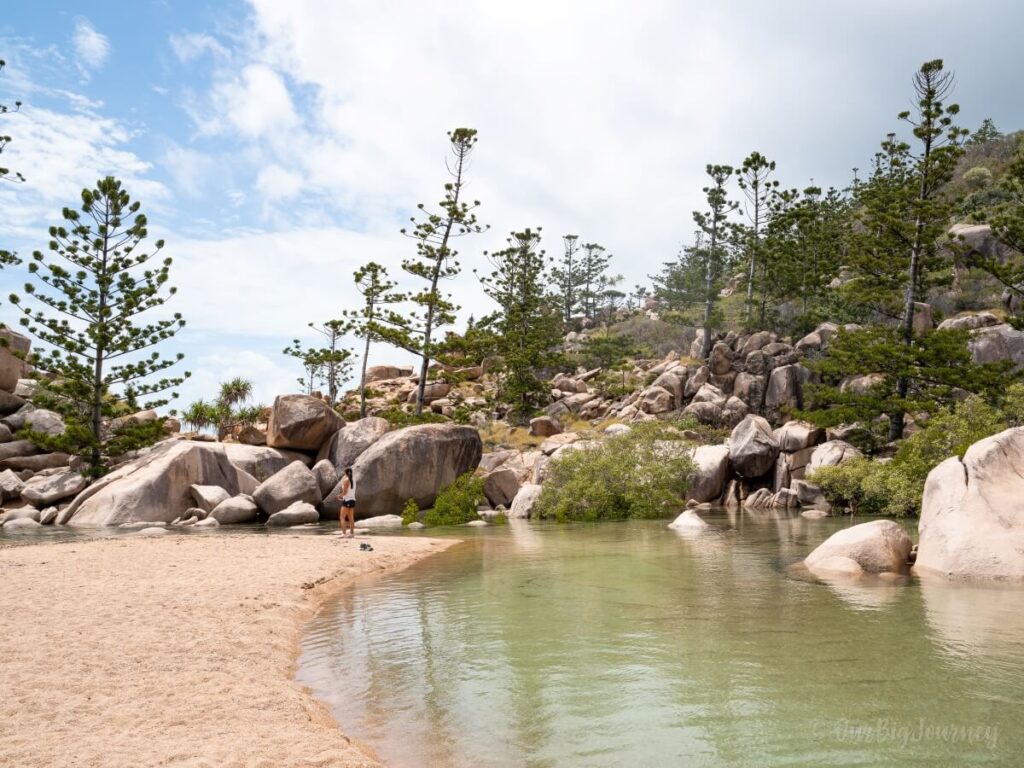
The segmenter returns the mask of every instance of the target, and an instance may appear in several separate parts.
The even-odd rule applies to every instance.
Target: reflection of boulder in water
[[[515,548],[522,552],[538,552],[542,548],[542,544],[539,533],[528,520],[524,519],[508,518],[507,523],[508,529]]]
[[[826,587],[850,607],[856,610],[879,610],[887,607],[895,601],[909,582],[909,577],[899,576],[894,574],[872,575],[861,574],[855,579],[840,575],[831,576],[826,574],[818,575],[811,572],[802,561],[789,566],[786,573],[790,578]]]
[[[900,594],[906,584],[906,580],[886,579],[879,578],[869,583],[853,583],[840,579],[821,579],[833,592],[852,608],[860,610],[878,610],[884,608],[894,602]]]
[[[959,658],[990,657],[1001,662],[1009,662],[1019,672],[1024,666],[1024,588],[1019,586],[951,584],[941,577],[919,574],[925,616],[942,651]]]

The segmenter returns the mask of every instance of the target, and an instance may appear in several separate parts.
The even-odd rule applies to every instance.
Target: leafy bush
[[[408,499],[403,508],[402,515],[402,525],[406,526],[418,520],[420,510],[418,504],[415,499]]]
[[[969,189],[974,190],[982,189],[991,185],[993,180],[993,174],[989,169],[983,166],[975,166],[964,173],[963,180]]]
[[[534,507],[534,514],[541,518],[589,521],[634,518],[653,518],[669,514],[685,497],[695,468],[690,456],[690,445],[678,430],[664,424],[654,422],[634,425],[631,431],[568,452],[548,465],[543,490]]]
[[[398,428],[421,424],[447,422],[446,418],[429,410],[424,411],[421,415],[417,416],[411,412],[407,412],[397,407],[384,410],[376,415],[386,419],[393,428]]]
[[[693,414],[685,414],[670,423],[679,430],[686,430],[695,433],[699,436],[701,442],[705,444],[720,444],[732,434],[730,428],[716,427],[701,423]]]
[[[838,507],[848,508],[852,513],[868,512],[865,500],[864,484],[868,475],[883,465],[864,458],[857,458],[836,466],[820,467],[807,480],[819,486],[830,503]]]
[[[961,457],[973,443],[1005,429],[1007,425],[1024,416],[1024,387],[1016,385],[1009,388],[1003,412],[989,405],[973,396],[931,417],[920,431],[903,441],[892,460],[887,462],[858,459],[839,466],[820,468],[807,479],[820,486],[831,503],[849,508],[855,513],[878,514],[900,517],[918,514],[927,474],[938,464],[950,456]]]
[[[482,477],[476,476],[471,472],[459,477],[439,494],[432,509],[428,511],[424,519],[425,525],[434,526],[460,525],[478,519],[477,506],[485,501],[483,490],[484,482]]]

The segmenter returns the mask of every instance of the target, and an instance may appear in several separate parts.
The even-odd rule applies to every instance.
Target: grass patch
[[[490,450],[511,448],[521,451],[531,450],[539,446],[546,438],[530,436],[528,428],[512,426],[505,422],[490,422],[486,427],[479,430],[484,447]]]

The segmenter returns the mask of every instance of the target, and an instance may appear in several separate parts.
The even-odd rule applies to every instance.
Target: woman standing
[[[354,524],[356,501],[354,486],[353,470],[350,466],[344,470],[341,490],[337,498],[342,501],[342,505],[340,509],[340,524],[342,532],[344,533],[347,521],[349,531],[348,535],[349,539],[354,537]]]

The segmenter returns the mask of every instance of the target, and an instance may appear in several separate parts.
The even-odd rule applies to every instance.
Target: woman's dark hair
[[[348,478],[350,483],[354,488],[354,482],[353,471],[352,467],[348,467],[344,469],[344,473]]]

